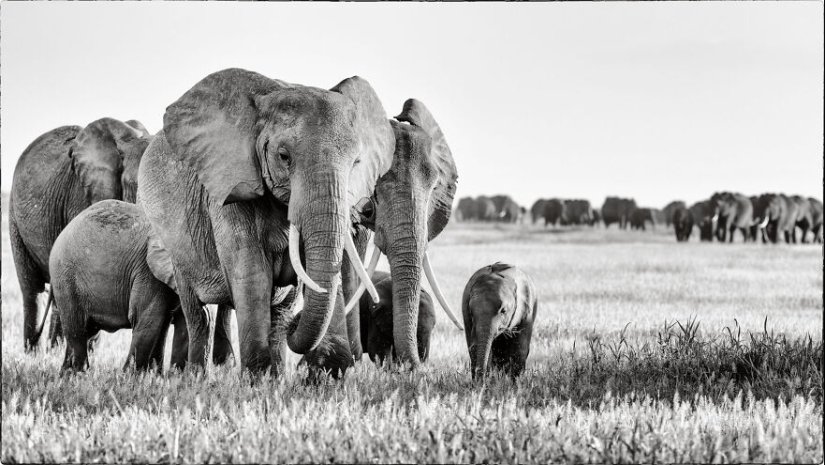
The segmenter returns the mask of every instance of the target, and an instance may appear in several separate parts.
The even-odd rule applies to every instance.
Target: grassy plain
[[[213,369],[205,375],[169,373],[160,376],[122,372],[130,331],[103,335],[89,372],[61,377],[59,367],[64,348],[23,355],[20,295],[10,253],[4,216],[2,278],[2,462],[376,462],[724,462],[823,462],[822,306],[823,264],[821,245],[765,246],[758,244],[677,244],[671,231],[637,232],[597,229],[542,229],[538,227],[452,224],[431,246],[430,255],[448,298],[458,312],[464,284],[476,269],[496,261],[512,262],[533,277],[540,297],[539,314],[526,373],[515,382],[495,376],[482,387],[470,382],[465,337],[439,313],[430,362],[417,374],[381,371],[364,359],[341,382],[309,387],[302,382],[306,372],[295,368],[283,379],[251,380],[236,368]]]

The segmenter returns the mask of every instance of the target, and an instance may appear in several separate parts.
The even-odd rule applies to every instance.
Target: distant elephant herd
[[[407,99],[400,114],[390,119],[369,83],[356,75],[326,89],[287,83],[242,69],[228,69],[208,75],[165,109],[162,129],[153,136],[140,122],[103,118],[84,126],[63,126],[44,133],[27,147],[16,164],[9,202],[9,236],[23,302],[24,349],[35,350],[51,309],[50,341],[67,340],[62,370],[86,370],[91,339],[100,331],[133,330],[125,368],[161,369],[167,332],[174,325],[171,367],[204,367],[210,360],[219,365],[234,359],[251,372],[283,373],[286,347],[303,356],[312,377],[325,371],[338,378],[366,352],[378,363],[391,358],[413,369],[427,359],[434,316],[432,299],[421,287],[425,277],[450,320],[465,332],[473,377],[483,376],[491,366],[518,376],[525,364],[537,305],[534,285],[522,271],[500,262],[481,269],[469,279],[462,301],[463,326],[441,291],[427,253],[428,243],[440,234],[450,219],[458,175],[449,146],[435,118],[420,100]],[[525,214],[515,203],[495,199],[496,216],[508,220]],[[234,354],[229,334],[231,312],[238,320],[240,354]],[[382,253],[388,258],[390,274],[374,274]],[[48,303],[38,306],[37,296],[45,290],[50,283]],[[207,303],[217,306],[215,316],[204,310]],[[373,245],[371,256],[366,260],[370,237]]]
[[[672,201],[662,209],[639,207],[633,198],[607,197],[601,208],[593,207],[588,200],[555,198],[537,200],[529,210],[532,223],[547,226],[585,225],[591,226],[616,224],[620,229],[633,229],[646,230],[648,225],[655,229],[657,225],[674,226],[677,242],[688,241],[695,226],[699,229],[701,241],[733,242],[735,232],[740,231],[744,241],[806,243],[810,240],[822,244],[823,203],[816,198],[770,193],[749,197],[739,193],[719,192],[712,195],[710,199],[697,202],[688,208],[684,201]],[[528,222],[524,208],[517,205],[508,195],[499,195],[491,197],[481,196],[476,198],[466,197],[459,200],[455,214],[457,221],[478,222]],[[517,210],[523,214],[516,215]]]

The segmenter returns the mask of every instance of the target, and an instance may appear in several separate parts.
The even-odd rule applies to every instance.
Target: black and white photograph
[[[823,1],[599,2],[1,2],[0,7],[0,137],[2,208],[2,385],[0,463],[823,463],[823,96],[825,61]]]

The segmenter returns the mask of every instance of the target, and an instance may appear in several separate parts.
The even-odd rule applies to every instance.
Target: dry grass
[[[139,375],[120,371],[128,345],[129,331],[104,335],[89,372],[65,377],[58,373],[63,347],[31,356],[22,354],[22,310],[8,246],[4,217],[2,296],[2,461],[207,462],[552,462],[688,462],[821,462],[823,458],[822,423],[822,248],[815,246],[677,244],[669,231],[647,233],[597,229],[554,231],[522,226],[451,225],[432,246],[430,254],[450,302],[458,309],[464,285],[475,269],[499,260],[514,263],[533,277],[540,295],[539,318],[525,375],[515,382],[495,376],[483,387],[470,382],[464,336],[439,314],[429,364],[418,374],[379,371],[368,360],[360,362],[341,384],[304,386],[302,371],[293,369],[283,380],[251,379],[228,367],[198,377],[190,374]]]

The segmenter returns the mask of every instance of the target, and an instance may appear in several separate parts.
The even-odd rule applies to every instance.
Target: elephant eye
[[[281,160],[287,163],[289,162],[291,158],[290,155],[288,151],[285,147],[282,146],[278,148],[278,155]]]
[[[360,215],[364,217],[365,219],[370,220],[374,219],[375,213],[374,203],[371,198],[365,197],[359,201],[356,205],[356,207]]]

